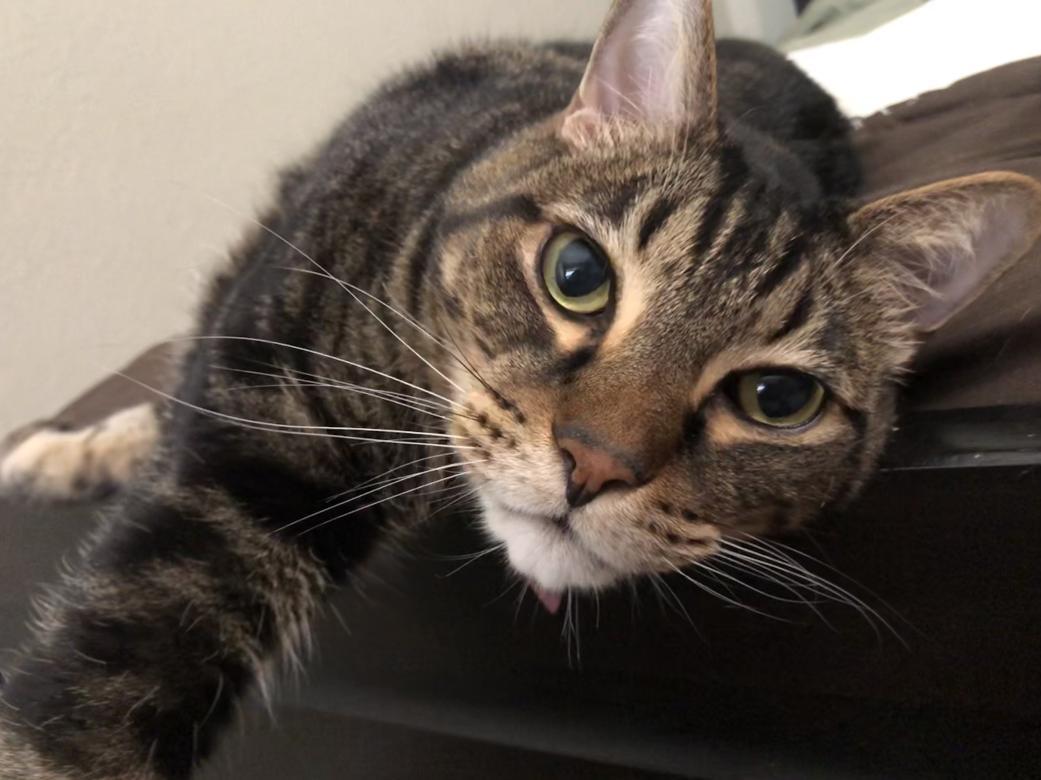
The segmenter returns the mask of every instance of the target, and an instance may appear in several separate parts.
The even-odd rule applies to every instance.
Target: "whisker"
[[[703,591],[721,600],[734,606],[754,613],[766,618],[780,622],[790,623],[791,621],[763,611],[742,602],[734,598],[728,597],[718,592],[696,579],[670,562],[668,565],[680,576],[687,580]]]
[[[282,424],[251,420],[205,408],[178,398],[138,380],[122,372],[116,372],[117,375],[140,386],[169,401],[202,414],[227,421],[245,429],[289,435],[305,436],[373,443],[391,444],[409,446],[420,446],[458,450],[480,448],[471,446],[431,441],[425,438],[405,439],[389,439],[349,435],[310,430],[300,430],[292,426],[285,428]],[[434,434],[425,434],[421,432],[403,432],[415,436],[429,436]],[[443,437],[447,434],[436,434]]]
[[[790,556],[797,555],[832,572],[843,579],[852,586],[860,590],[875,600],[910,629],[917,631],[916,627],[880,596],[875,592],[833,565],[810,554],[780,541],[757,537],[749,537],[748,541],[759,547],[764,547],[787,560],[794,565],[801,567],[803,565]]]
[[[326,278],[338,283],[350,286],[357,292],[386,307],[416,329],[422,334],[436,343],[468,373],[488,390],[493,393],[500,394],[481,375],[473,364],[465,356],[463,351],[453,337],[449,334],[452,343],[451,347],[412,318],[371,293],[363,289],[325,273],[308,269],[284,267],[284,271],[310,274]]]
[[[412,488],[381,499],[337,516],[323,521],[300,532],[297,536],[312,532],[328,524],[394,499],[400,497],[414,493],[425,488],[451,480],[465,477],[466,473],[459,473],[450,475],[446,477],[426,483],[416,488]]]
[[[720,564],[732,567],[739,573],[745,573],[771,585],[775,585],[791,594],[795,600],[791,603],[798,603],[810,608],[821,621],[830,629],[836,630],[818,606],[830,600],[815,589],[802,583],[783,578],[769,570],[765,570],[751,563],[730,558],[728,551],[724,550],[718,553],[716,557]],[[770,597],[776,600],[783,600],[776,597],[771,594]],[[809,595],[805,594],[802,589],[808,591]]]
[[[437,337],[408,315],[364,289],[339,279],[295,244],[275,230],[262,222],[251,214],[245,213],[210,193],[202,193],[209,200],[221,206],[237,216],[252,223],[278,240],[314,265],[319,271],[311,271],[293,268],[287,270],[311,273],[324,276],[363,295],[384,306],[439,345],[445,346]]]
[[[284,269],[291,272],[310,273],[324,277],[334,282],[351,295],[371,315],[400,342],[444,380],[461,392],[466,392],[439,370],[402,338],[356,296],[362,295],[387,309],[427,338],[439,346],[489,391],[496,392],[464,356],[462,351],[453,339],[454,350],[411,316],[367,290],[337,277],[311,256],[294,243],[252,215],[240,211],[228,203],[206,192],[206,197],[240,217],[252,223],[290,248],[319,270],[288,268]]]
[[[568,596],[569,604],[568,615],[568,619],[571,625],[571,633],[574,639],[575,655],[575,663],[576,667],[581,667],[582,660],[581,647],[581,638],[580,634],[581,626],[579,620],[579,614],[580,602],[578,598],[573,596],[570,590]],[[573,608],[571,603],[574,597]]]
[[[672,587],[664,577],[659,574],[655,574],[663,590],[667,603],[671,603],[673,610],[682,615],[700,639],[705,642],[706,638],[694,621],[680,598]]]
[[[498,544],[472,555],[468,559],[446,574],[440,576],[444,579],[452,576],[478,560],[490,554],[505,548],[505,544]]]
[[[814,603],[800,594],[795,589],[768,577],[763,577],[768,581],[779,585],[794,594],[797,598],[786,598],[758,588],[736,576],[709,565],[703,561],[696,561],[695,565],[733,582],[743,588],[777,602],[807,606],[822,620],[827,623],[822,614],[816,607]],[[721,562],[724,555],[722,551],[715,558]],[[757,574],[754,570],[749,570]]]
[[[377,303],[386,307],[425,336],[433,341],[439,346],[488,391],[496,395],[501,395],[477,370],[475,366],[465,356],[464,352],[450,333],[451,347],[412,318],[370,292],[335,277],[328,273],[296,268],[283,268],[287,271],[311,274],[329,279],[342,286],[350,287],[353,291],[368,297]],[[431,365],[406,343],[401,341],[407,347],[436,372],[461,392],[466,392],[446,376]],[[388,326],[373,314],[382,325],[390,330]],[[373,313],[359,301],[362,306],[371,314]]]
[[[198,335],[181,337],[173,341],[187,340],[242,341],[263,344],[298,351],[339,363],[380,376],[441,400],[454,407],[465,408],[460,403],[421,386],[412,383],[393,375],[356,362],[311,349],[274,340],[256,337],[217,335]]]
[[[290,240],[254,217],[247,217],[257,226],[296,252],[329,278],[336,283],[346,292],[389,333],[433,371],[450,385],[465,395],[465,390],[455,383],[415,349],[368,306],[362,300],[355,291],[356,288],[366,295],[373,297],[369,292],[357,287],[338,278],[310,255]],[[406,316],[384,301],[378,301],[402,317]]]
[[[333,501],[337,499],[364,489],[386,477],[390,474],[401,470],[419,463],[428,461],[438,458],[451,457],[451,452],[440,452],[434,454],[412,460],[400,465],[387,470],[353,487],[340,492],[329,497],[326,501]]]
[[[259,363],[263,366],[289,372],[295,375],[323,381],[328,381],[347,386],[362,388],[368,391],[395,398],[417,405],[427,407],[431,409],[451,410],[451,406],[441,401],[430,398],[422,398],[410,394],[378,388],[374,388],[343,380],[327,377],[300,369],[265,363]]]
[[[492,551],[505,548],[505,543],[498,543],[474,552],[459,554],[448,555],[444,554],[432,554],[431,557],[435,560],[447,562],[468,561],[476,557],[480,557],[487,554]]]
[[[451,418],[419,405],[414,401],[405,401],[393,396],[403,395],[355,384],[329,379],[321,381],[291,377],[290,383],[246,385],[240,389],[282,387],[280,388],[297,387],[326,388],[330,389],[345,390],[384,401],[449,422]],[[210,367],[230,372],[276,378],[282,378],[270,372],[266,372],[214,365]]]
[[[320,269],[321,273],[314,272],[304,269],[287,268],[283,269],[292,272],[314,273],[335,282],[343,289],[385,329],[398,341],[451,386],[465,394],[465,390],[443,373],[415,349],[358,297],[359,293],[384,306],[437,344],[466,367],[461,358],[448,348],[446,344],[413,319],[390,304],[362,288],[340,279],[330,273],[308,255],[294,245],[274,234]],[[265,227],[270,232],[274,232]]]
[[[518,577],[513,577],[513,581],[508,583],[506,587],[496,596],[482,605],[485,608],[489,607],[505,597],[514,589],[525,585],[523,579]],[[514,617],[514,625],[516,622],[516,614]],[[523,587],[521,595],[523,598]],[[519,601],[518,603],[518,610],[519,608]]]
[[[660,614],[664,617],[666,614],[666,600],[661,585],[663,581],[660,574],[655,573],[651,573],[648,579],[648,581],[654,592],[658,603]]]
[[[906,647],[906,642],[890,623],[876,610],[854,594],[814,573],[792,559],[779,557],[777,553],[765,548],[756,549],[749,545],[724,539],[723,544],[730,548],[732,557],[743,558],[757,565],[802,581],[801,585],[814,587],[821,595],[829,595],[837,602],[847,604],[857,610],[869,625],[879,634],[875,621],[884,627],[899,641]]]
[[[471,488],[463,491],[455,498],[450,500],[438,507],[428,515],[428,520],[437,516],[462,502],[475,497],[478,493],[477,488]],[[470,511],[473,511],[472,506]]]
[[[396,484],[421,477],[430,474],[452,469],[463,470],[470,465],[485,462],[486,461],[469,461],[461,463],[453,463],[428,469],[418,472],[395,478],[383,484],[379,484],[359,495],[352,496],[336,503],[322,508],[302,517],[292,521],[276,529],[275,533],[279,533],[300,523],[344,506],[352,502],[383,490]]]
[[[519,613],[524,601],[525,597],[530,589],[530,584],[526,579],[518,577],[517,580],[522,586],[518,595],[514,612],[513,621],[514,628],[515,627],[519,618]]]

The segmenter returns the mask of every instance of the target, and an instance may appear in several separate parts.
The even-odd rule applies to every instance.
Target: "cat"
[[[868,478],[891,425],[900,380],[917,345],[1027,249],[1041,232],[1041,184],[1013,173],[989,173],[933,184],[856,208],[846,205],[857,183],[848,125],[827,96],[778,55],[751,44],[720,44],[718,72],[709,3],[677,0],[617,0],[593,46],[505,44],[462,48],[390,82],[354,111],[310,159],[284,176],[276,204],[213,283],[151,461],[110,508],[83,554],[41,606],[34,637],[5,675],[0,703],[0,776],[7,778],[185,778],[209,754],[239,699],[301,653],[324,596],[365,562],[375,545],[422,522],[434,492],[458,485],[472,491],[488,533],[551,611],[565,592],[584,592],[724,554],[745,537],[803,525],[824,507],[849,501]]]

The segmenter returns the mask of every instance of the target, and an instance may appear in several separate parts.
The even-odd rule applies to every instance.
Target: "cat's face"
[[[851,238],[843,220],[784,206],[779,193],[761,184],[731,151],[693,141],[683,150],[649,137],[642,142],[572,147],[536,137],[478,170],[446,223],[441,268],[446,324],[474,371],[458,366],[453,374],[465,412],[452,426],[465,439],[488,530],[505,544],[512,566],[546,590],[601,586],[642,573],[666,571],[715,552],[720,537],[795,527],[856,487],[870,468],[891,417],[892,379],[901,357],[878,335],[879,318],[871,316],[873,294],[839,269]],[[545,155],[533,171],[511,163],[531,159],[535,147]]]
[[[466,365],[449,361],[459,413],[450,425],[464,449],[489,533],[504,543],[510,563],[546,596],[571,588],[597,588],[640,574],[667,571],[715,553],[724,538],[797,527],[829,504],[852,495],[871,471],[892,421],[896,381],[921,334],[938,326],[1030,247],[1041,231],[1041,185],[1016,174],[979,174],[914,190],[834,215],[796,204],[797,199],[765,184],[721,138],[715,108],[711,12],[705,1],[619,0],[612,8],[575,98],[562,114],[514,139],[469,171],[450,193],[440,228],[438,275],[433,281],[437,326],[461,352]]]

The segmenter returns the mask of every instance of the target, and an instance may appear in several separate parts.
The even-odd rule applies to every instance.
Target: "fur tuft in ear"
[[[884,198],[859,209],[850,219],[861,249],[889,264],[886,270],[873,263],[867,271],[895,287],[901,306],[905,306],[918,332],[934,331],[967,304],[1028,251],[1041,234],[1041,182],[1016,173],[996,172],[956,178]]]
[[[715,44],[711,0],[615,0],[597,39],[582,81],[564,116],[561,133],[567,139],[577,141],[595,134],[612,122],[625,120],[656,128],[688,124],[702,124],[708,132],[715,132],[716,112],[716,81]]]

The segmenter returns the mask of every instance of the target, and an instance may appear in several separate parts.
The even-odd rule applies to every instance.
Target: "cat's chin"
[[[563,593],[571,589],[588,590],[602,589],[625,577],[625,573],[591,551],[575,534],[560,523],[559,519],[514,510],[493,499],[485,498],[483,502],[485,527],[495,539],[504,543],[510,564],[523,577],[527,580],[543,605],[551,612],[556,611]]]

